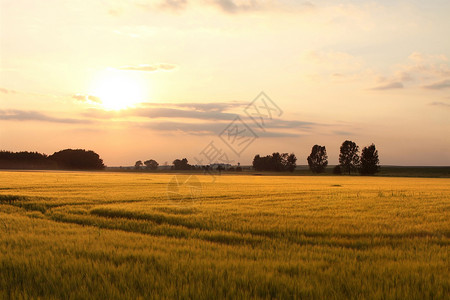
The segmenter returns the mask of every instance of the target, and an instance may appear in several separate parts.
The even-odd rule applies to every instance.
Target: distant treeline
[[[379,171],[379,161],[378,152],[374,144],[363,148],[360,156],[359,153],[359,147],[353,141],[345,140],[340,148],[339,159],[339,164],[333,169],[333,173],[337,175],[344,173],[358,172],[362,175],[373,175]],[[293,172],[296,166],[297,159],[293,153],[288,155],[287,153],[280,154],[277,152],[262,158],[259,154],[254,157],[253,164],[253,168],[258,171],[289,171]],[[311,154],[306,158],[310,169],[314,173],[324,173],[328,164],[328,156],[325,146],[318,145],[314,145],[311,150]]]
[[[379,171],[379,163],[378,152],[374,144],[363,148],[360,155],[358,146],[353,141],[345,140],[340,148],[339,159],[339,165],[335,166],[333,170],[333,174],[339,174],[357,172],[363,175],[373,175]],[[275,152],[270,155],[262,156],[258,154],[253,157],[252,168],[256,171],[264,171],[281,172],[286,171],[293,172],[296,168],[297,158],[294,153],[283,153]],[[209,165],[191,165],[185,157],[181,159],[175,159],[170,169],[173,170],[189,170],[220,171],[241,171],[243,170],[239,163],[236,167],[225,163],[212,163]],[[315,145],[312,148],[311,153],[306,159],[310,169],[314,173],[325,173],[328,163],[328,156],[325,146]],[[140,160],[135,163],[134,170],[141,170],[144,168],[148,170],[157,170],[159,165],[155,160],[150,159],[143,162]]]
[[[360,156],[359,153],[359,147],[353,141],[345,140],[340,148],[339,159],[339,164],[333,169],[333,173],[337,175],[344,173],[358,172],[362,175],[373,175],[379,171],[379,161],[378,152],[374,144],[363,148]],[[286,153],[280,154],[277,152],[261,158],[259,154],[254,157],[253,164],[253,168],[258,171],[293,171],[295,168],[297,159],[293,153],[289,155]],[[318,145],[314,145],[311,150],[311,154],[306,158],[310,169],[314,173],[324,173],[328,164],[328,156],[325,146]]]
[[[74,170],[100,170],[105,168],[103,161],[95,151],[87,151],[83,149],[66,149],[56,152],[48,157],[48,155],[36,152],[20,152],[0,151],[0,169],[51,169]]]

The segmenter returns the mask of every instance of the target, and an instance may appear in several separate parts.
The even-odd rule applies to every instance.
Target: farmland
[[[274,176],[230,175],[217,176],[214,182],[209,175],[196,175],[96,172],[12,172],[0,172],[0,298],[99,298],[103,299],[134,298],[214,298],[403,299],[442,299],[449,294],[450,236],[450,178],[407,178],[320,176]],[[187,180],[192,184],[175,186]]]

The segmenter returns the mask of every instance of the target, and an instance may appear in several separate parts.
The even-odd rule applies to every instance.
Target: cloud
[[[450,103],[440,102],[433,102],[429,104],[433,106],[438,106],[446,108],[450,108]]]
[[[165,0],[155,1],[135,0],[131,5],[147,11],[155,11],[160,10],[173,11],[177,12],[186,10],[193,7],[214,7],[227,14],[248,13],[263,11],[284,11],[288,12],[297,11],[301,12],[315,9],[316,7],[311,1],[292,1],[270,0],[188,0]],[[118,15],[117,12],[121,13],[122,9],[111,8],[108,13],[112,15]]]
[[[400,89],[404,88],[404,86],[402,82],[391,82],[393,83],[389,83],[372,88],[370,89],[373,90],[387,90],[396,89]]]
[[[138,124],[139,127],[164,132],[180,132],[188,134],[204,136],[212,136],[220,134],[229,124],[226,122],[172,122],[168,121],[166,122],[147,122]],[[258,132],[258,136],[265,137],[297,137],[303,135],[299,133],[291,131],[268,131],[264,132]]]
[[[333,134],[337,135],[346,136],[352,136],[353,134],[352,132],[346,131],[336,130],[332,132],[334,133]]]
[[[239,102],[233,101],[233,102],[199,103],[145,103],[144,105],[152,107],[154,106],[158,107],[159,106],[173,107],[180,108],[187,108],[199,111],[208,112],[219,112],[228,111],[240,107],[245,108],[249,103]]]
[[[102,103],[101,99],[98,97],[92,95],[76,94],[72,96],[72,98],[78,101],[85,102],[87,102]]]
[[[247,103],[241,102],[220,102],[216,103],[175,103],[171,104],[163,103],[145,103],[142,107],[125,109],[120,111],[106,111],[99,109],[89,109],[82,116],[89,118],[108,120],[111,119],[129,119],[128,123],[158,131],[162,131],[183,132],[188,134],[201,135],[216,135],[223,131],[226,126],[239,115],[246,124],[255,130],[260,131],[250,118],[243,114],[243,109],[236,109],[246,107]],[[304,131],[309,131],[316,127],[322,125],[317,123],[304,121],[274,119],[267,122],[265,127],[266,133],[259,132],[260,135],[266,137],[296,137],[302,135]]]
[[[139,109],[139,108],[131,111],[131,115],[152,118],[184,118],[206,120],[231,120],[235,118],[236,114],[217,111],[208,111],[188,110],[169,108],[151,108]]]
[[[108,9],[108,14],[112,16],[116,16],[114,17],[120,16],[123,12],[123,10],[116,8],[110,8],[112,9]]]
[[[211,3],[216,5],[217,6],[222,10],[225,12],[230,13],[234,13],[246,11],[253,11],[260,10],[262,9],[261,4],[254,0],[245,1],[241,1],[241,3],[236,3],[236,1],[230,0],[212,0]]]
[[[30,121],[35,121],[52,122],[56,123],[77,124],[82,124],[91,123],[91,121],[87,120],[67,118],[61,118],[49,116],[40,112],[34,111],[12,110],[0,110],[0,120],[7,120]]]
[[[159,64],[154,64],[152,65],[148,64],[144,64],[133,66],[125,66],[119,67],[120,70],[137,71],[149,72],[162,71],[169,71],[173,70],[177,68],[177,66],[173,64],[161,63]]]
[[[237,115],[234,113],[229,113],[221,111],[205,111],[181,109],[166,107],[143,107],[139,108],[131,108],[118,111],[106,111],[99,109],[91,109],[85,112],[83,116],[92,118],[101,119],[123,118],[132,117],[139,117],[151,119],[160,119],[164,118],[177,119],[194,119],[203,120],[228,121],[234,119]]]
[[[18,93],[17,91],[9,89],[3,88],[0,87],[0,91],[1,93],[10,94],[14,94]]]
[[[418,52],[414,52],[408,56],[406,63],[397,65],[394,68],[392,75],[388,76],[385,80],[409,87],[423,87],[427,89],[434,89],[436,90],[450,87],[450,68],[449,59],[444,55],[429,55]]]
[[[425,85],[424,88],[428,89],[439,90],[443,89],[450,88],[450,80],[445,80],[437,82],[427,85]]]
[[[309,1],[292,1],[270,0],[263,1],[259,0],[209,0],[208,2],[212,5],[218,7],[222,11],[229,14],[242,13],[247,13],[263,11],[275,11],[294,12],[292,11],[300,12],[309,11],[316,8],[316,5]]]
[[[164,9],[168,9],[177,11],[186,9],[188,2],[187,0],[165,0],[161,5],[160,3],[160,7]]]
[[[130,117],[131,116],[150,118],[182,118],[208,120],[231,120],[237,115],[235,114],[243,112],[235,109],[247,107],[248,103],[232,101],[234,102],[201,103],[141,103],[141,107],[124,109],[120,111],[107,111],[100,109],[90,109],[83,113],[83,116],[92,118],[105,119]]]

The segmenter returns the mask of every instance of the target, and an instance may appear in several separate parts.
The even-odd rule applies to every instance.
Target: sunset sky
[[[133,0],[90,1],[46,0],[0,0],[0,150],[52,153],[65,148],[81,148],[97,151],[108,166],[133,165],[136,160],[156,159],[161,165],[186,156],[191,164],[211,142],[236,163],[250,164],[254,155],[276,152],[295,152],[299,165],[304,165],[314,143],[326,146],[330,164],[337,164],[340,143],[347,139],[354,140],[361,148],[374,142],[379,151],[381,165],[450,165],[450,0],[368,1],[341,1],[161,0],[155,1]],[[237,116],[258,136],[238,157],[219,136]],[[281,109],[261,129],[245,112],[245,107],[263,91]]]

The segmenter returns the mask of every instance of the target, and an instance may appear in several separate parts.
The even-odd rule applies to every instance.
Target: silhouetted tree
[[[362,149],[361,156],[360,171],[362,175],[372,175],[379,171],[379,163],[378,152],[374,144],[371,144],[371,145]]]
[[[292,154],[289,154],[284,162],[285,167],[288,171],[292,172],[294,171],[296,167],[296,163],[297,159],[294,153],[290,153]],[[286,153],[285,153],[286,155],[288,154]]]
[[[54,153],[53,155],[49,156],[49,160],[55,161],[60,169],[65,169],[88,170],[97,170],[104,169],[103,161],[98,154],[92,151],[87,151],[83,149],[67,149]]]
[[[222,171],[226,169],[221,165],[218,165],[216,169],[219,173],[220,175]]]
[[[352,171],[358,170],[357,169],[359,165],[359,158],[358,154],[359,148],[354,142],[347,140],[341,145],[340,150],[339,161],[341,168],[343,172],[348,172],[349,175]]]
[[[159,165],[155,160],[151,159],[144,162],[144,163],[147,169],[151,170],[155,170],[157,169]]]
[[[188,160],[185,158],[181,159],[176,159],[173,161],[173,165],[175,170],[189,170],[191,169],[191,165],[188,164]]]
[[[36,152],[25,152],[27,151],[20,152],[0,151],[0,169],[45,169],[58,168],[55,162],[49,160],[47,155]]]
[[[336,165],[333,169],[333,174],[337,175],[341,175],[342,173],[340,165]]]
[[[328,164],[328,158],[325,146],[315,145],[312,148],[311,154],[309,155],[307,159],[310,170],[314,173],[320,173],[324,172]]]
[[[257,171],[291,171],[291,172],[295,170],[297,157],[296,159],[295,154],[281,153],[276,152],[271,155],[268,155],[262,158],[259,154],[255,156],[253,162],[253,168]]]
[[[141,160],[137,160],[139,161],[136,161],[134,168],[137,170],[142,169],[140,168],[144,165],[143,164]]]

